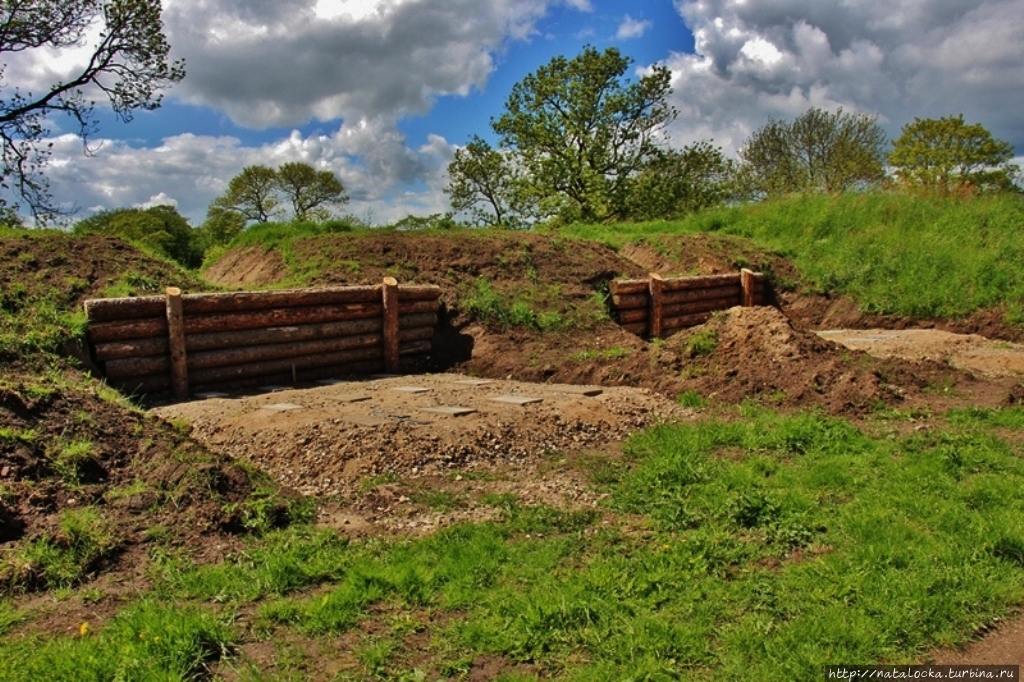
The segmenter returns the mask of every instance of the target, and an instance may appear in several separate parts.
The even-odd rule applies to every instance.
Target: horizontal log
[[[637,294],[612,294],[612,303],[615,309],[621,310],[628,309],[633,309],[647,307],[650,301],[650,296],[646,293],[641,293]]]
[[[94,345],[94,356],[96,360],[102,362],[124,358],[162,356],[168,354],[168,342],[166,337],[158,338],[139,339],[99,343]]]
[[[297,378],[299,383],[307,383],[323,379],[337,379],[382,372],[384,363],[380,360],[372,360],[345,364],[299,370],[293,375],[290,369],[286,372],[260,376],[242,377],[222,382],[210,382],[194,384],[193,393],[218,390],[225,391],[262,386],[271,384],[286,386],[293,385],[293,379]]]
[[[165,313],[159,317],[151,318],[144,318],[113,322],[99,322],[89,324],[87,335],[90,341],[95,344],[106,342],[142,339],[149,339],[157,337],[166,338],[168,326]]]
[[[663,306],[662,311],[663,319],[698,313],[725,310],[732,307],[741,305],[741,299],[738,297],[728,297],[730,298],[714,299],[677,304],[670,306]]]
[[[663,305],[673,305],[688,302],[733,297],[742,300],[742,288],[738,285],[727,285],[668,292],[664,293],[662,299]]]
[[[434,285],[398,285],[399,301],[436,300],[441,296],[441,287]]]
[[[117,380],[132,377],[141,377],[149,375],[166,374],[170,373],[170,366],[169,355],[118,359],[105,362],[103,366],[104,374],[108,379]]]
[[[379,347],[371,347],[303,357],[281,359],[265,362],[190,370],[190,380],[195,384],[229,382],[239,378],[291,373],[293,368],[300,370],[332,366],[378,359],[383,357],[383,349]]]
[[[616,295],[620,294],[623,295],[647,292],[649,288],[649,284],[647,279],[635,279],[631,280],[613,280],[609,282],[609,290],[611,294]]]
[[[438,322],[438,316],[435,311],[434,313],[418,313],[403,315],[399,316],[399,325],[401,329],[414,328],[432,328],[436,326]]]
[[[697,289],[728,285],[740,285],[740,274],[726,274],[722,275],[715,275],[679,278],[666,278],[663,283],[663,288],[665,292],[692,289]]]
[[[380,287],[375,285],[362,286],[328,287],[316,289],[296,289],[269,291],[192,294],[183,296],[183,306],[185,315],[212,314],[261,311],[275,308],[345,305],[380,301]]]
[[[429,340],[420,340],[418,341],[404,342],[400,344],[400,355],[411,355],[423,353],[429,353],[432,349],[432,342]]]
[[[712,317],[712,312],[703,312],[699,313],[686,315],[663,319],[662,326],[665,331],[695,326],[703,323]]]
[[[618,312],[617,317],[620,324],[626,324],[640,322],[646,323],[648,316],[648,309],[632,309]]]
[[[378,303],[362,303],[364,304],[278,308],[259,311],[202,315],[193,317],[186,317],[185,324],[186,334],[192,334],[219,331],[229,331],[356,320],[381,317],[382,306]]]
[[[399,333],[399,338],[400,342],[407,342],[433,339],[435,331],[433,327],[421,327],[419,328],[401,329]]]
[[[380,318],[371,318],[348,321],[277,327],[232,331],[191,334],[186,336],[186,347],[189,352],[226,349],[247,346],[305,341],[363,335],[381,332],[382,327]]]
[[[404,315],[426,313],[434,313],[438,312],[439,304],[437,300],[425,300],[406,302],[402,302],[400,298],[398,309],[400,316]]]
[[[277,344],[256,345],[225,349],[195,352],[188,355],[188,366],[189,372],[200,369],[250,363],[259,363],[286,358],[297,358],[372,347],[382,347],[383,339],[381,333],[373,334]]]
[[[152,317],[164,315],[166,310],[166,298],[162,296],[148,296],[144,297],[124,297],[101,299],[89,299],[84,302],[84,308],[88,321],[93,322],[114,321]]]
[[[638,335],[643,335],[647,333],[648,327],[646,320],[644,321],[625,324],[621,324],[621,328],[628,332]]]

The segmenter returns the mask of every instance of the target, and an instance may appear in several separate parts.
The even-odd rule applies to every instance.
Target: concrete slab
[[[207,392],[201,392],[195,394],[195,398],[203,400],[213,399],[228,398],[230,397],[230,394],[222,392],[212,391]]]
[[[477,412],[477,409],[459,406],[435,406],[437,407],[424,408],[420,411],[445,415],[456,416],[463,416]]]
[[[490,400],[494,402],[504,403],[518,405],[523,405],[539,403],[543,401],[543,399],[538,397],[518,396],[512,395],[503,395],[501,396],[491,397]]]
[[[400,386],[396,387],[393,387],[392,390],[402,392],[414,394],[420,394],[430,392],[431,390],[430,388],[418,386]]]
[[[298,410],[304,409],[303,406],[292,403],[277,403],[262,406],[260,409],[279,412]]]
[[[591,397],[597,396],[603,394],[603,389],[597,387],[587,386],[561,385],[551,385],[552,390],[562,393]]]
[[[475,379],[468,379],[455,381],[453,383],[457,385],[463,385],[467,386],[476,387],[487,385],[493,383],[493,382],[489,380]]]

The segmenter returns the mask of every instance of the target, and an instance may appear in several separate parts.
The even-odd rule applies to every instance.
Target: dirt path
[[[1024,373],[1024,344],[996,341],[974,334],[958,334],[932,329],[887,330],[881,329],[859,330],[844,330],[817,331],[821,337],[857,350],[863,350],[876,357],[896,357],[911,360],[930,360],[948,363],[953,367],[990,376],[1018,376]]]

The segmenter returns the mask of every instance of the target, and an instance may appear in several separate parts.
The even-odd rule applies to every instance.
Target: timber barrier
[[[165,295],[85,300],[90,355],[110,384],[132,393],[155,393],[170,390],[176,399],[186,399],[190,393],[248,385],[295,383],[347,375],[399,371],[404,358],[430,352],[439,310],[440,287],[429,285],[400,285],[390,276],[378,285],[252,292],[182,294],[178,288],[168,287]]]
[[[676,331],[701,324],[708,320],[714,312],[736,306],[764,305],[767,301],[765,278],[763,274],[744,269],[740,273],[692,277],[665,278],[653,273],[646,279],[614,280],[609,283],[612,310],[620,326],[633,333],[651,338],[663,338]]]

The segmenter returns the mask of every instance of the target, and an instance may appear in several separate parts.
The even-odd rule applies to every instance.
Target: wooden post
[[[662,334],[662,301],[664,285],[664,280],[658,273],[651,273],[649,281],[650,305],[648,317],[649,326],[648,329],[650,338],[660,338]]]
[[[186,400],[189,394],[188,385],[187,360],[185,342],[183,308],[181,290],[176,287],[167,287],[166,292],[166,314],[168,325],[168,337],[170,360],[171,386],[174,398],[178,400]]]
[[[399,296],[397,279],[390,277],[385,277],[383,281],[382,293],[383,299],[383,327],[385,371],[389,373],[395,373],[399,371],[400,361],[399,312]]]
[[[756,282],[755,273],[747,268],[741,269],[742,303],[743,307],[752,307],[756,305]]]

